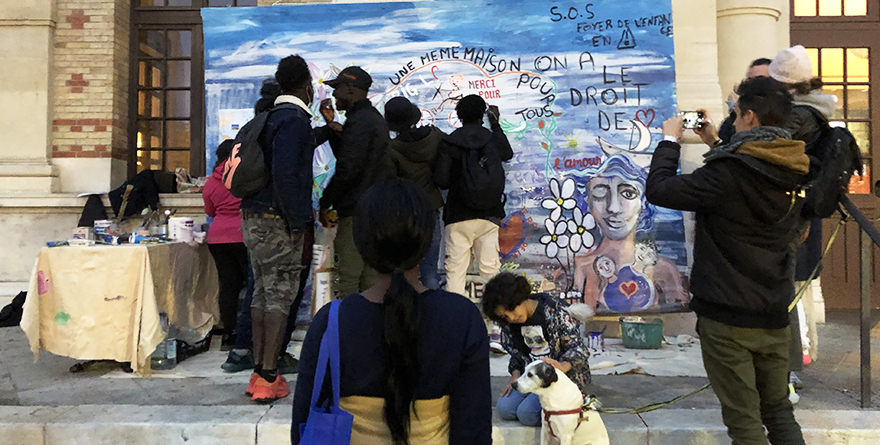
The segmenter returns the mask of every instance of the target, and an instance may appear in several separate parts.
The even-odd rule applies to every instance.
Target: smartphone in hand
[[[702,127],[705,121],[705,116],[703,112],[699,111],[683,111],[679,113],[682,117],[682,127],[685,129],[698,129]]]

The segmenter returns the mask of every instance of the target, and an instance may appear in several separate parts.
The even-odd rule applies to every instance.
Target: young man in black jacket
[[[809,169],[803,142],[790,140],[790,133],[782,128],[791,109],[791,96],[782,84],[770,78],[760,77],[744,81],[738,88],[739,100],[734,108],[736,133],[730,143],[717,148],[703,166],[690,174],[677,175],[680,154],[681,118],[675,117],[663,123],[664,141],[659,144],[654,154],[646,186],[646,199],[654,205],[697,213],[691,286],[693,297],[689,307],[698,314],[698,326],[704,363],[711,384],[722,405],[722,417],[734,444],[804,444],[803,438],[788,397],[788,348],[790,336],[788,306],[794,295],[795,250],[803,223],[798,189]]]
[[[497,274],[500,269],[499,246],[499,227],[505,215],[503,197],[499,196],[494,204],[489,207],[476,209],[468,205],[462,182],[463,159],[470,152],[478,150],[481,156],[486,157],[486,150],[493,150],[499,161],[506,162],[513,157],[512,149],[499,123],[499,112],[497,107],[489,107],[488,115],[492,131],[483,127],[483,116],[487,109],[485,101],[479,95],[470,95],[461,99],[456,107],[457,114],[463,125],[445,138],[439,149],[434,174],[435,183],[441,189],[449,191],[443,217],[446,229],[445,235],[447,291],[465,295],[466,275],[473,248],[481,277],[487,280]]]
[[[320,200],[319,220],[324,227],[335,225],[332,213],[338,215],[338,227],[334,245],[337,258],[338,296],[342,297],[370,288],[378,275],[364,262],[354,246],[352,219],[355,207],[360,198],[369,187],[388,176],[387,151],[390,139],[388,126],[379,111],[374,108],[366,95],[373,80],[361,67],[351,66],[342,70],[336,78],[324,83],[334,89],[333,95],[338,109],[346,112],[346,120],[340,137],[334,134],[330,135],[331,148],[336,158],[336,169]]]

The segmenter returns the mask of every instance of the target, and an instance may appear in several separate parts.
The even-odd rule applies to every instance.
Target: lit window
[[[798,17],[813,17],[817,16],[828,17],[851,16],[867,16],[868,0],[794,0],[793,5],[794,15]]]

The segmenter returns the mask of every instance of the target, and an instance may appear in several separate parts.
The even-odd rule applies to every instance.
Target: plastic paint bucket
[[[192,218],[188,217],[171,217],[168,224],[169,230],[169,237],[174,240],[185,242],[190,242],[193,238],[193,234],[194,222]]]

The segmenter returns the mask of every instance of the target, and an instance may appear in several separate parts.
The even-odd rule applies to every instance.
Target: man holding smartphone
[[[783,84],[767,76],[745,80],[738,88],[739,99],[734,107],[736,133],[728,144],[719,145],[707,158],[704,166],[689,174],[677,175],[683,129],[680,115],[663,123],[664,138],[654,153],[646,186],[646,199],[654,205],[696,213],[696,221],[690,307],[698,316],[697,330],[700,335],[703,360],[707,375],[722,406],[722,416],[733,444],[805,444],[788,397],[789,343],[790,336],[788,306],[794,295],[795,250],[802,225],[800,213],[802,202],[798,190],[809,170],[809,161],[802,141],[793,141],[789,132],[783,129],[792,106],[792,97]]]

